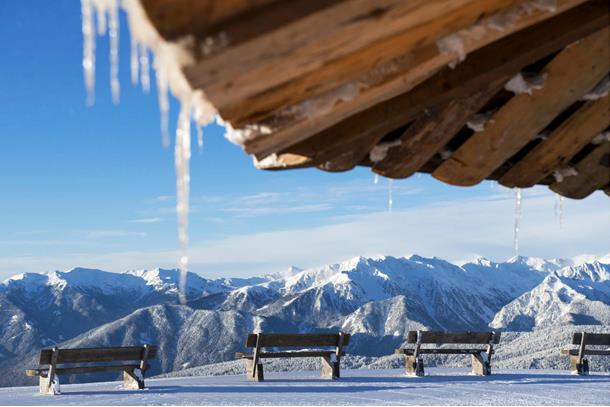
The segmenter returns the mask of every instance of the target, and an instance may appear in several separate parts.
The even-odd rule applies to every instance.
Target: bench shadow
[[[366,383],[410,383],[414,384],[437,383],[485,383],[504,382],[509,381],[515,384],[557,384],[592,383],[606,383],[610,382],[610,376],[586,376],[551,374],[538,374],[534,375],[522,374],[505,374],[501,373],[488,376],[479,376],[463,374],[461,375],[428,375],[421,377],[395,376],[377,377],[366,376],[364,377],[353,376],[342,378],[341,382]]]
[[[159,386],[153,386],[144,391],[115,389],[104,391],[95,390],[93,391],[73,391],[62,393],[62,396],[73,396],[114,395],[118,396],[127,395],[136,395],[162,393],[164,394],[187,393],[332,393],[336,394],[347,393],[372,392],[386,390],[406,390],[411,387],[399,386],[307,386],[302,385],[286,386],[260,386],[254,384],[245,386],[244,385],[226,386],[205,385],[195,386],[191,385]],[[419,389],[427,388],[431,386],[415,386]]]

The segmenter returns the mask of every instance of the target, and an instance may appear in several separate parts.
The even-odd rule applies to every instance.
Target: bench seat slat
[[[585,344],[586,345],[610,346],[610,334],[602,333],[586,333]],[[572,340],[572,344],[576,345],[580,345],[582,337],[582,333],[574,333]]]
[[[610,349],[608,350],[592,349],[585,348],[584,353],[584,355],[591,355],[606,356],[610,356]],[[561,354],[565,356],[566,355],[572,355],[576,356],[580,353],[578,349],[561,349]]]
[[[336,352],[332,351],[296,351],[294,352],[261,352],[259,355],[260,358],[278,358],[301,357],[328,357]],[[248,353],[250,354],[244,353],[239,352],[234,355],[238,359],[252,359],[254,354]],[[345,356],[345,352],[342,352],[341,356]]]
[[[58,367],[56,370],[56,374],[69,374],[92,373],[100,372],[121,371],[132,371],[140,366],[136,364],[123,364],[121,365],[88,366],[70,367]],[[30,369],[26,370],[26,375],[31,377],[40,376],[44,376],[48,373],[48,369],[42,368],[40,369]],[[147,365],[146,368],[147,369],[151,366]]]
[[[320,346],[338,346],[339,342],[339,334],[263,334],[261,347],[297,347]],[[256,347],[257,334],[251,334],[247,336],[246,347]],[[345,333],[344,337],[343,346],[348,346],[350,335]]]
[[[453,332],[431,331],[420,331],[422,344],[435,344],[439,343],[452,344],[487,344],[491,340],[493,344],[498,344],[500,341],[500,332]],[[418,331],[409,331],[407,335],[407,342],[412,344],[417,343]]]
[[[57,363],[101,362],[141,360],[144,348],[140,346],[136,347],[123,347],[91,348],[61,349],[60,348]],[[39,364],[46,365],[51,363],[52,349],[41,349]],[[155,358],[157,350],[155,346],[149,346],[148,359]]]
[[[476,353],[485,352],[485,349],[465,348],[458,349],[440,348],[431,348],[433,349],[420,348],[418,352],[420,354],[471,354]],[[413,355],[414,353],[414,349],[403,349],[396,349],[394,354]]]

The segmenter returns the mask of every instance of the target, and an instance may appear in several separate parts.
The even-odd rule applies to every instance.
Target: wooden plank
[[[476,353],[485,352],[485,349],[481,348],[420,348],[417,354],[471,354]],[[413,355],[416,351],[413,349],[395,349],[395,354]]]
[[[546,77],[543,87],[531,94],[525,93],[516,95],[495,114],[483,131],[474,134],[447,160],[442,163],[432,174],[436,178],[451,185],[468,186],[475,185],[483,180],[541,132],[559,113],[578,100],[602,79],[610,70],[610,45],[608,41],[610,31],[607,27],[564,49],[544,68],[543,73]]]
[[[605,187],[610,181],[610,142],[604,142],[599,145],[584,158],[574,166],[577,175],[564,177],[561,182],[557,181],[550,185],[550,189],[559,194],[574,199],[581,199],[586,197],[594,192],[598,189]]]
[[[221,108],[221,114],[237,128],[255,122],[259,122],[273,115],[278,115],[297,108],[304,101],[314,101],[327,98],[329,94],[347,83],[360,83],[359,95],[348,103],[324,114],[324,122],[317,125],[320,129],[328,127],[340,121],[343,108],[350,110],[352,114],[406,91],[433,74],[452,60],[453,56],[448,54],[439,54],[436,44],[412,43],[417,36],[410,30],[379,41],[345,57],[328,62],[321,68],[242,100],[233,105]],[[487,13],[473,25],[458,31],[454,35],[461,38],[465,52],[470,52],[505,36],[583,3],[586,0],[558,0],[554,13],[546,9],[538,9],[525,12],[523,4],[495,13]],[[501,21],[500,15],[510,15],[511,24],[502,30],[488,30],[491,21]],[[473,35],[482,31],[487,31],[485,35]],[[436,32],[441,32],[446,26]]]
[[[568,164],[571,158],[591,142],[593,138],[610,125],[610,94],[600,99],[588,102],[563,123],[544,140],[533,149],[510,169],[499,181],[503,185],[510,187],[531,187],[547,176]]]
[[[440,54],[435,44],[430,48],[422,47],[409,56],[415,63],[406,67],[402,74],[392,78],[388,82],[378,86],[370,86],[360,92],[357,97],[348,103],[340,103],[334,106],[330,113],[318,118],[311,118],[295,123],[291,122],[284,128],[271,120],[270,124],[274,130],[271,134],[257,136],[245,141],[245,148],[247,152],[255,154],[260,158],[283,150],[325,129],[330,129],[330,125],[336,125],[347,121],[350,116],[358,116],[348,121],[355,126],[347,126],[361,132],[362,127],[355,123],[374,112],[373,118],[367,118],[366,123],[385,121],[385,118],[378,118],[384,110],[390,116],[395,114],[392,108],[396,102],[403,109],[410,104],[399,104],[397,98],[445,66],[454,59],[454,55]],[[582,20],[583,12],[593,18],[599,18],[600,14],[607,14],[607,8],[605,4],[595,2],[582,4],[577,13],[570,13],[572,17]],[[511,30],[497,31],[500,35],[495,38],[493,29],[490,33],[491,37],[481,36],[478,41],[464,41],[468,52],[489,44],[486,40],[495,41],[515,32]],[[548,40],[551,49],[547,54],[556,50],[553,44],[560,42],[565,45],[561,38],[566,34],[557,33],[555,28],[555,35]],[[588,24],[580,24],[581,34],[570,39],[573,41],[589,33]],[[565,18],[563,26],[569,31],[574,22]],[[510,41],[502,44],[513,50],[520,45],[511,45]],[[398,124],[382,131],[386,133],[402,125]],[[496,52],[503,54],[503,48],[498,46]],[[549,33],[539,33],[546,38],[550,37]],[[602,26],[608,22],[599,20],[598,24]],[[530,39],[534,44],[538,43],[532,35]],[[504,62],[510,62],[507,54]],[[416,111],[420,111],[427,106],[422,106]],[[361,116],[358,112],[365,113]],[[498,58],[492,59],[497,62]]]
[[[133,369],[139,368],[139,365],[123,364],[125,365],[114,365],[92,366],[68,367],[59,367],[55,369],[55,374],[70,374],[93,373],[116,371],[135,370]],[[27,369],[25,375],[33,377],[37,376],[46,375],[49,369]],[[147,365],[147,369],[151,366]]]
[[[57,363],[99,362],[104,361],[133,360],[141,360],[144,347],[112,347],[110,348],[89,348],[67,349],[60,349]],[[42,365],[51,364],[52,349],[41,349],[39,363]],[[149,347],[148,359],[153,359],[156,355],[157,349],[154,345]]]
[[[585,344],[588,345],[606,346],[610,346],[610,334],[602,333],[586,333],[586,340]],[[582,336],[582,333],[574,333],[572,339],[572,345],[580,345]]]
[[[598,2],[591,2],[583,5],[514,34],[475,52],[453,70],[447,67],[436,75],[408,92],[392,98],[354,115],[308,139],[281,151],[276,160],[276,168],[290,168],[294,165],[305,166],[321,165],[351,150],[353,145],[358,146],[365,154],[353,158],[343,169],[348,169],[356,165],[384,135],[411,121],[427,108],[448,102],[454,98],[464,97],[486,86],[496,78],[515,73],[523,67],[607,25],[608,7]],[[290,154],[292,160],[287,165],[282,158],[283,154]],[[264,147],[260,158],[269,153],[278,152]],[[299,161],[296,157],[303,157]]]
[[[265,333],[261,345],[263,347],[289,347],[312,346],[337,346],[339,342],[339,334],[271,334]],[[344,346],[349,342],[349,335],[346,333],[344,340]]]
[[[589,349],[585,349],[584,351],[584,355],[605,356],[610,356],[610,350]],[[577,356],[579,355],[579,349],[561,349],[561,355],[568,356],[566,355]]]
[[[394,178],[405,178],[410,176],[422,167],[451,140],[464,125],[466,121],[483,107],[502,87],[508,78],[503,77],[494,84],[465,98],[455,99],[441,106],[430,111],[430,115],[426,114],[419,117],[403,134],[398,140],[399,145],[388,150],[384,158],[377,162],[373,161],[373,171],[383,176]]]
[[[162,37],[169,41],[181,39],[189,35],[200,37],[212,36],[216,33],[223,30],[223,26],[230,25],[232,21],[249,13],[255,14],[262,9],[278,1],[275,0],[173,0],[169,2],[165,0],[139,0],[142,6],[151,22]],[[260,25],[264,25],[261,20]]]
[[[233,120],[224,112],[224,107],[236,103],[320,68],[331,69],[328,65],[366,47],[381,48],[379,41],[403,32],[402,40],[391,52],[389,46],[372,55],[361,56],[352,62],[351,69],[358,67],[360,72],[365,72],[380,62],[385,62],[398,53],[408,52],[412,47],[433,43],[439,38],[476,22],[480,16],[517,4],[521,0],[437,0],[433,2],[426,0],[375,0],[353,0],[341,2],[252,39],[245,43],[232,47],[185,70],[187,76],[193,87],[203,89],[209,99],[218,109],[226,120]]]
[[[280,358],[303,357],[328,357],[336,352],[332,351],[318,350],[313,350],[311,351],[295,351],[273,352],[259,352],[259,358]],[[236,353],[236,357],[240,359],[254,359],[254,354]],[[341,356],[345,356],[345,352],[343,352]]]
[[[496,344],[500,342],[500,334],[492,332],[454,332],[432,331],[420,331],[422,344],[428,344],[432,343],[437,344],[455,344],[459,343],[468,344],[487,344],[491,341]],[[409,331],[407,337],[407,343],[417,343],[417,331]]]

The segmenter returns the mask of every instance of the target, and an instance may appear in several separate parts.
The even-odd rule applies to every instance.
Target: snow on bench
[[[261,333],[248,335],[246,342],[246,347],[255,349],[252,354],[236,353],[236,358],[244,360],[246,364],[246,375],[249,380],[264,381],[263,364],[258,362],[263,358],[321,357],[321,378],[333,380],[340,377],[340,358],[345,355],[343,347],[349,345],[350,334],[341,332],[337,334],[266,334]],[[281,351],[262,351],[265,347],[284,348],[301,348],[301,350]],[[311,347],[334,347],[334,350],[314,349],[302,349]]]
[[[144,375],[149,366],[147,360],[155,358],[157,351],[156,346],[147,345],[130,347],[84,348],[62,349],[55,347],[51,349],[41,349],[38,368],[26,370],[26,375],[39,378],[39,391],[43,394],[60,394],[60,389],[58,375],[63,374],[75,374],[118,371],[123,371],[123,388],[128,389],[144,389]],[[138,363],[124,363],[113,365],[108,365],[103,362],[129,362],[129,361]]]
[[[570,368],[573,373],[580,375],[589,375],[589,365],[588,360],[584,358],[585,355],[610,356],[610,334],[606,333],[592,333],[582,332],[582,333],[573,333],[572,345],[578,345],[578,349],[573,349],[565,348],[560,351],[562,355],[568,355],[570,358]],[[587,346],[604,347],[604,349],[595,348],[597,349],[586,348]]]
[[[424,367],[421,355],[426,354],[471,354],[472,362],[472,373],[478,375],[491,375],[491,357],[494,352],[493,345],[499,343],[500,339],[500,333],[493,332],[451,332],[429,331],[409,331],[407,337],[407,343],[415,345],[413,349],[400,348],[395,350],[395,354],[400,354],[405,355],[406,375],[424,376]],[[440,346],[445,344],[461,344],[486,345],[486,348],[441,348]],[[436,344],[437,348],[421,348],[422,344]]]

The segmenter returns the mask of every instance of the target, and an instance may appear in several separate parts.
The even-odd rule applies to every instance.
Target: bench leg
[[[48,376],[42,376],[42,374],[39,378],[39,393],[47,395],[56,395],[61,394],[60,388],[59,379],[56,375],[53,379],[53,382],[51,382]]]
[[[578,355],[570,355],[570,369],[572,373],[580,375],[588,375],[589,373],[589,367],[588,360],[583,358],[581,363],[579,363],[579,359]]]
[[[143,375],[139,369],[136,369],[132,371],[127,371],[127,370],[123,372],[123,388],[130,390],[140,390],[145,388],[144,379]]]
[[[331,380],[338,379],[340,376],[339,362],[331,359],[330,357],[323,356],[321,359],[321,378]]]
[[[425,375],[423,363],[423,360],[412,355],[407,355],[405,359],[405,363],[406,373],[407,376],[416,376],[421,377]]]
[[[259,382],[264,381],[263,365],[260,363],[257,364],[256,371],[254,377],[253,376],[254,363],[253,359],[244,359],[246,366],[246,375],[248,380],[257,381]]]
[[[486,376],[491,374],[491,369],[489,360],[486,352],[481,352],[479,353],[475,353],[471,355],[472,363],[472,373],[476,375]]]

